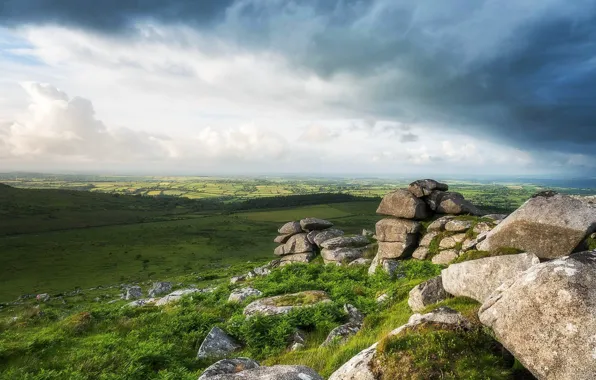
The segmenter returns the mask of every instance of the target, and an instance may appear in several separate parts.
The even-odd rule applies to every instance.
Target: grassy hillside
[[[3,187],[0,192],[0,225],[5,236],[0,236],[0,277],[3,285],[0,289],[0,302],[9,301],[23,294],[42,292],[57,293],[78,287],[85,288],[130,281],[142,281],[191,273],[199,273],[207,268],[227,266],[251,260],[264,260],[271,257],[275,244],[271,241],[280,222],[311,216],[326,218],[336,222],[339,227],[352,232],[358,232],[364,227],[371,228],[377,218],[374,214],[376,202],[341,203],[272,210],[261,210],[228,214],[196,212],[159,199],[57,190],[26,190]]]

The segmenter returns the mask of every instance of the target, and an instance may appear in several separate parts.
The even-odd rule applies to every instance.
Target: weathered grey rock
[[[124,308],[127,307],[139,307],[144,306],[153,305],[160,299],[156,298],[149,298],[147,299],[139,299],[131,302],[122,307]]]
[[[283,235],[292,235],[297,234],[302,232],[301,224],[297,221],[290,221],[292,222],[288,222],[278,229],[278,232]]]
[[[329,228],[333,226],[333,223],[330,222],[326,220],[310,217],[312,218],[307,218],[300,220],[300,225],[302,229],[307,231],[316,230],[323,230]]]
[[[289,340],[289,344],[292,351],[304,348],[306,344],[306,335],[302,330],[298,329],[296,329],[294,333],[292,335]]]
[[[285,235],[280,235],[275,238],[274,241],[275,243],[282,244],[286,243],[293,234],[283,234]]]
[[[321,231],[312,231],[315,233],[313,239],[314,244],[315,244],[320,247],[322,243],[333,238],[339,237],[344,235],[344,232],[338,229],[335,229],[332,228]]]
[[[466,239],[466,235],[462,233],[458,234],[457,234],[445,237],[439,242],[439,247],[442,249],[447,249],[454,248],[460,243],[464,243],[462,242]]]
[[[414,259],[421,260],[425,260],[428,256],[430,252],[428,247],[422,246],[420,246],[413,252],[412,257]]]
[[[462,244],[462,251],[464,252],[477,248],[477,245],[485,239],[488,233],[484,232],[486,233],[480,233],[476,238],[472,239],[466,239]]]
[[[170,293],[172,290],[172,283],[170,282],[155,282],[152,287],[149,291],[148,293],[149,297],[155,297],[163,294]]]
[[[424,199],[428,206],[432,211],[436,211],[442,197],[445,192],[443,191],[437,190],[433,190],[430,195],[426,196]]]
[[[334,344],[341,344],[345,342],[352,336],[356,334],[361,329],[361,325],[356,324],[352,323],[346,323],[335,328],[330,332],[325,340],[321,345],[321,347],[328,346]]]
[[[36,296],[36,300],[39,302],[48,302],[51,298],[51,296],[47,293],[41,293]]]
[[[579,253],[548,262],[535,265],[517,277],[510,279],[493,292],[480,308],[479,316],[482,323],[492,328],[498,340],[529,370],[539,379],[550,380],[583,380],[593,379],[596,372],[596,291],[596,251]]]
[[[232,285],[237,283],[246,281],[247,277],[246,275],[238,275],[240,276],[235,276],[230,279],[230,284],[232,284]]]
[[[376,302],[378,303],[382,303],[389,299],[389,295],[385,293],[383,294],[382,294],[376,298]]]
[[[429,231],[423,236],[419,243],[419,246],[426,247],[428,247],[432,241],[439,233],[439,231]]]
[[[331,301],[326,292],[317,290],[313,291],[307,291],[291,294],[265,298],[254,301],[247,306],[243,311],[244,315],[248,317],[259,314],[262,315],[272,315],[285,314],[295,308],[309,307],[319,303]]]
[[[446,192],[440,195],[440,200],[436,208],[436,213],[450,214],[455,215],[462,214],[481,215],[482,213],[478,208],[464,198],[462,194],[455,192]]]
[[[370,266],[372,259],[363,258],[359,258],[350,262],[348,265],[351,266],[361,265]]]
[[[437,276],[414,287],[409,293],[408,304],[413,311],[416,312],[420,311],[430,305],[444,300],[449,296],[443,287],[441,276]]]
[[[405,258],[411,255],[415,249],[416,245],[416,241],[415,237],[411,237],[405,242],[392,242],[378,241],[378,255],[380,259],[388,259]]]
[[[245,288],[239,288],[232,291],[228,299],[228,302],[241,302],[251,297],[257,297],[262,295],[263,293],[257,289],[251,288],[252,287],[247,287]]]
[[[172,292],[156,301],[155,306],[161,306],[176,302],[177,302],[184,296],[189,294],[200,293],[209,293],[215,291],[215,288],[199,289],[193,288],[188,289],[182,289]]]
[[[321,249],[321,255],[325,264],[334,262],[339,263],[349,263],[355,260],[362,258],[364,254],[370,247],[349,248],[351,247],[341,247],[343,248],[327,249]]]
[[[206,368],[202,375],[197,380],[213,380],[216,376],[220,375],[224,375],[235,374],[242,371],[259,367],[259,364],[255,361],[251,359],[247,358],[240,357],[238,358],[224,359],[217,362]]]
[[[414,239],[421,230],[422,226],[419,222],[405,219],[391,218],[384,218],[376,223],[376,236],[378,241],[393,242],[403,242]]]
[[[596,205],[592,205],[562,194],[540,193],[530,199],[493,229],[479,246],[481,250],[493,251],[503,247],[511,247],[535,254],[540,258],[551,259],[567,255],[571,253],[585,237],[596,229]]]
[[[329,380],[378,380],[377,376],[372,371],[371,366],[376,356],[376,351],[377,343],[362,351],[343,365],[329,377]],[[447,307],[442,307],[436,309],[429,313],[423,315],[419,314],[415,314],[410,317],[408,323],[390,332],[387,336],[392,336],[400,334],[410,328],[412,328],[420,324],[429,322],[449,326],[455,326],[466,329],[471,327],[470,322],[459,313]]]
[[[427,227],[427,231],[429,232],[436,231],[444,231],[445,229],[445,225],[451,220],[455,218],[454,216],[444,216],[439,218],[434,221]]]
[[[480,222],[476,224],[473,229],[473,232],[477,234],[483,233],[487,233],[488,232],[494,228],[493,225],[490,224],[486,222]]]
[[[322,380],[324,379],[312,369],[306,366],[294,365],[274,365],[276,366],[266,367],[262,366],[242,371],[235,374],[226,374],[218,375],[200,380]]]
[[[459,256],[458,251],[452,249],[448,249],[440,252],[431,259],[432,264],[446,265],[450,263],[455,260]]]
[[[399,261],[390,259],[381,259],[380,264],[383,270],[392,278],[398,277],[397,274],[400,265]]]
[[[197,359],[216,358],[224,357],[240,349],[241,345],[235,340],[218,327],[213,327],[206,337],[203,341],[198,351],[197,355]]]
[[[313,260],[315,256],[314,252],[306,252],[304,253],[299,253],[286,255],[281,257],[279,264],[280,267],[296,263],[308,263]]]
[[[412,182],[407,189],[414,195],[419,198],[430,195],[433,190],[440,190],[444,191],[448,190],[448,185],[443,183],[438,182],[432,179],[423,179]]]
[[[445,230],[447,231],[454,232],[462,232],[466,231],[470,228],[472,227],[472,222],[467,220],[460,220],[454,219],[449,221],[448,221],[445,226]]]
[[[321,247],[327,249],[331,249],[349,247],[363,247],[370,244],[370,240],[366,237],[361,235],[354,236],[341,236],[330,239],[325,241],[320,244]]]
[[[457,296],[465,296],[476,300],[482,302],[496,289],[503,283],[509,279],[515,277],[532,266],[538,264],[540,261],[535,255],[527,253],[520,254],[488,257],[450,265],[448,268],[442,270],[442,279],[445,290],[450,294]]]
[[[133,300],[137,299],[142,298],[142,290],[140,286],[132,286],[127,288],[124,297],[125,300]]]
[[[379,214],[409,219],[424,219],[430,216],[430,211],[425,202],[415,196],[405,189],[399,189],[385,195],[380,204],[376,212]]]
[[[368,237],[372,237],[376,234],[374,232],[367,229],[363,229],[361,235]]]
[[[253,272],[255,276],[266,276],[270,274],[271,272],[271,267],[274,267],[278,265],[278,263],[273,264],[274,262],[273,260],[272,262],[263,266],[253,268],[252,272]]]
[[[274,252],[275,255],[280,256],[297,253],[301,253],[310,252],[313,250],[311,243],[308,242],[306,233],[300,233],[290,237],[288,241],[284,244],[277,247]]]

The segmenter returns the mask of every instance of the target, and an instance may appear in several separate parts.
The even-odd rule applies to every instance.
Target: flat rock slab
[[[310,217],[311,218],[305,218],[301,220],[299,222],[302,229],[306,231],[317,230],[323,230],[329,228],[333,226],[333,223],[322,219]]]
[[[448,268],[442,270],[442,276],[443,286],[448,293],[455,296],[465,296],[476,300],[482,302],[495,290],[502,284],[508,280],[515,277],[531,267],[539,263],[539,259],[534,255],[529,253],[489,257],[483,258],[450,265]]]
[[[313,260],[315,256],[314,252],[310,252],[300,253],[285,255],[280,258],[279,265],[281,267],[292,264],[297,263],[308,263]]]
[[[430,195],[433,190],[439,190],[444,191],[448,190],[448,185],[444,183],[441,183],[435,180],[431,179],[423,179],[412,182],[407,189],[414,195],[419,198]]]
[[[325,263],[349,263],[355,260],[362,258],[365,253],[369,248],[368,246],[363,247],[353,248],[347,247],[331,249],[321,249],[321,255]]]
[[[217,327],[213,327],[206,337],[203,341],[198,351],[197,356],[198,359],[215,358],[219,358],[224,357],[240,349],[241,345],[234,339],[226,334],[224,331]]]
[[[477,246],[482,250],[492,251],[505,247],[517,248],[523,251],[533,253],[540,258],[551,259],[568,255],[578,246],[587,235],[596,229],[596,206],[562,194],[544,193],[535,196],[527,201],[489,232],[485,240]]]
[[[370,240],[366,237],[361,235],[354,236],[341,236],[330,239],[325,241],[321,243],[321,247],[327,249],[331,249],[349,247],[363,247],[370,244]]]
[[[425,219],[430,216],[430,210],[425,202],[415,196],[407,190],[403,189],[398,189],[384,196],[376,212],[379,214],[384,215],[393,216],[398,218],[415,219]]]
[[[322,302],[331,302],[326,292],[316,290],[318,291],[307,291],[291,294],[270,297],[257,300],[249,304],[243,311],[244,315],[248,317],[259,314],[262,315],[274,315],[285,314],[296,308],[309,307]]]
[[[270,367],[260,367],[249,369],[233,374],[222,374],[200,380],[323,380],[323,378],[312,369],[305,366],[295,365],[278,365]]]
[[[593,380],[596,373],[596,290],[596,251],[578,253],[552,261],[535,265],[517,277],[509,280],[492,293],[480,308],[479,316],[482,323],[492,328],[498,340],[530,371],[540,380]]]
[[[472,222],[468,220],[462,220],[454,219],[449,221],[448,221],[445,226],[445,230],[447,231],[454,232],[462,232],[466,231],[470,228],[472,227]]]
[[[312,243],[320,247],[324,242],[333,238],[339,237],[344,235],[344,232],[338,229],[331,228],[326,230],[320,231],[313,231],[308,235],[312,236]]]

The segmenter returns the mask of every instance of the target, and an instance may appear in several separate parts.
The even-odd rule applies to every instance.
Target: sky
[[[452,0],[448,1],[362,0],[106,0],[99,2],[72,0],[0,0],[0,172],[16,171],[197,174],[350,174],[426,176],[431,175],[491,175],[596,176],[596,0]]]

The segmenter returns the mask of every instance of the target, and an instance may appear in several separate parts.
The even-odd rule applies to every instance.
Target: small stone
[[[430,246],[430,244],[435,237],[439,234],[439,231],[430,231],[426,233],[420,241],[419,246],[426,247]]]
[[[216,376],[222,375],[233,374],[246,370],[259,367],[258,363],[252,359],[240,357],[240,358],[223,359],[217,362],[206,368],[202,375],[197,380],[208,380]]]
[[[431,232],[432,231],[443,231],[445,230],[445,226],[448,222],[454,218],[454,216],[444,216],[439,218],[434,221],[427,227],[427,231]]]
[[[480,222],[476,224],[473,229],[473,232],[477,234],[489,232],[493,227],[492,225],[486,222]]]
[[[454,232],[462,232],[466,231],[473,226],[471,221],[454,219],[447,222],[445,226],[445,230],[447,231]]]
[[[51,297],[50,296],[48,293],[37,294],[36,298],[38,302],[45,302],[49,301]]]
[[[419,260],[425,260],[429,253],[429,251],[428,247],[421,246],[417,248],[412,255],[412,258]]]
[[[256,289],[249,287],[245,287],[247,288],[241,288],[233,290],[228,299],[228,302],[241,302],[251,297],[257,297],[262,295],[263,293],[260,291]]]
[[[431,260],[432,264],[446,265],[450,263],[455,260],[458,256],[458,252],[456,250],[450,249],[441,252],[433,257]]]

